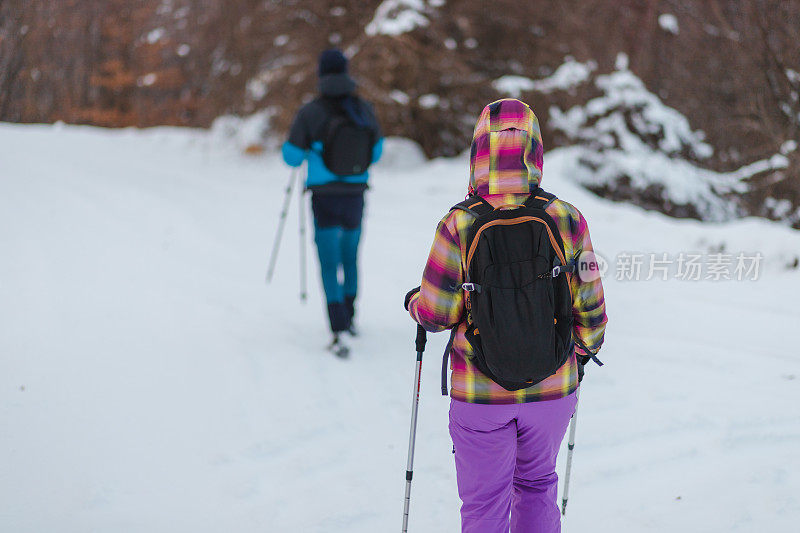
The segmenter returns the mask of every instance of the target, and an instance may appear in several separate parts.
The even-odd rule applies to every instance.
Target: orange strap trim
[[[566,264],[564,256],[548,224],[540,218],[531,216],[525,216],[512,219],[500,219],[494,220],[482,226],[476,234],[470,247],[467,257],[465,268],[468,268],[475,250],[479,241],[480,235],[486,228],[496,225],[511,225],[518,224],[530,221],[536,221],[543,224],[547,230],[549,238],[553,247],[562,263]]]

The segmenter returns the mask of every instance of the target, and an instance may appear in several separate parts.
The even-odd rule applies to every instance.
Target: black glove
[[[591,360],[591,356],[582,354],[577,351],[578,346],[576,344],[575,349],[575,353],[578,371],[578,380],[580,384],[585,374],[585,367]]]
[[[581,357],[579,356],[577,357],[578,379],[579,383],[583,381],[582,380],[585,374],[585,363],[581,363]]]
[[[591,355],[578,353],[576,349],[575,353],[578,369],[578,379],[580,384],[584,376],[585,372],[585,367],[593,358]],[[582,350],[588,352],[589,350],[584,346],[582,342],[578,341]],[[595,356],[594,358],[595,362],[600,366],[602,366],[602,362],[600,362]]]
[[[411,290],[406,294],[404,302],[404,307],[407,312],[411,298],[414,296],[413,295],[419,292],[421,287],[419,286]]]

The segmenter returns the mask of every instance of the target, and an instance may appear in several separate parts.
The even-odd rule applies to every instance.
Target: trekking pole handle
[[[417,325],[417,333],[415,341],[416,349],[419,356],[424,352],[427,340],[427,333],[422,325]]]

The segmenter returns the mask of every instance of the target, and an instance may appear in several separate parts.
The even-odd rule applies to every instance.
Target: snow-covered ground
[[[73,127],[18,126],[0,125],[0,521],[2,532],[374,532],[400,529],[414,360],[414,326],[400,306],[406,290],[418,282],[438,218],[464,195],[467,167],[464,157],[424,163],[401,142],[390,143],[386,161],[374,169],[362,251],[361,337],[354,340],[352,360],[339,361],[322,350],[328,340],[316,262],[309,262],[310,300],[304,306],[298,299],[297,203],[292,208],[273,284],[265,286],[264,275],[288,173],[275,154],[248,159],[208,133],[167,129],[114,131]],[[609,318],[603,368],[590,368],[582,391],[569,511],[564,523],[565,532],[795,532],[800,516],[800,358],[793,334],[799,323],[800,273],[788,267],[800,256],[800,233],[764,221],[746,220],[717,225],[671,219],[630,206],[599,200],[569,180],[568,150],[546,153],[544,186],[578,206],[589,220],[596,249],[611,265],[605,281]],[[410,529],[416,532],[458,531],[458,502],[447,422],[448,401],[439,395],[439,371],[445,335],[431,336],[425,358]],[[722,251],[764,254],[759,281],[617,281],[614,258],[620,254]]]

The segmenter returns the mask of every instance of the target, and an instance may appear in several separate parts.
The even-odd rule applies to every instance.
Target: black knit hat
[[[322,52],[319,59],[319,63],[318,72],[319,76],[330,74],[347,73],[347,59],[339,49],[329,49]]]

